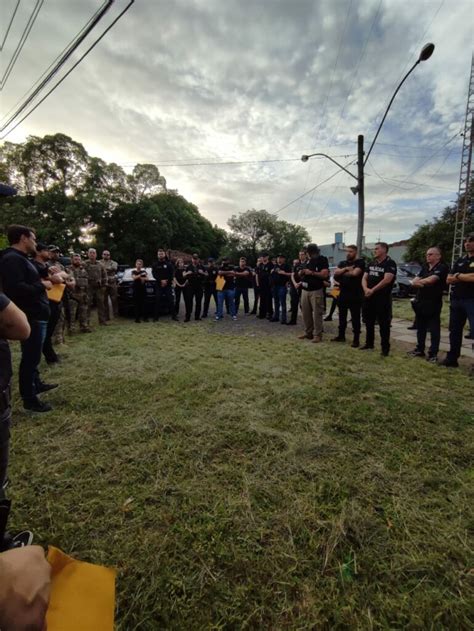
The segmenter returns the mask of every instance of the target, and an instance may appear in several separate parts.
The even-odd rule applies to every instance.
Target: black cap
[[[48,248],[49,251],[52,252],[60,252],[60,248],[58,246],[54,245],[49,245]]]
[[[38,252],[48,250],[48,252],[50,248],[51,247],[41,242],[37,242],[36,247],[36,251]]]
[[[267,252],[263,252],[259,255],[262,257],[268,257],[269,255],[269,253]]]
[[[212,257],[210,257],[206,260],[208,260],[208,262],[213,262],[216,260]]]

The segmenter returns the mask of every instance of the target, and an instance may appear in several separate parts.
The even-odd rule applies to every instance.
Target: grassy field
[[[237,322],[133,324],[122,320],[93,334],[74,337],[62,351],[67,357],[61,367],[43,371],[48,380],[61,382],[61,387],[45,397],[56,407],[52,414],[27,417],[16,400],[10,494],[14,502],[12,527],[31,526],[39,543],[53,544],[82,559],[118,568],[116,621],[118,630],[202,629],[471,629],[470,611],[468,524],[472,522],[472,382],[465,371],[451,371],[406,358],[402,349],[387,359],[329,342],[317,345],[294,339],[299,329],[243,318]]]

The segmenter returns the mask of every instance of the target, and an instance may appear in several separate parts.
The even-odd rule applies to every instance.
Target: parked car
[[[118,306],[120,315],[125,316],[133,315],[133,287],[132,270],[135,268],[128,268],[123,271],[122,277],[119,281],[118,286]],[[148,275],[148,279],[145,284],[146,288],[146,295],[145,312],[148,318],[153,315],[155,302],[156,282],[152,275],[152,268],[147,266],[146,270]],[[159,315],[168,315],[167,300],[161,300],[162,310]]]
[[[416,274],[409,273],[400,267],[397,271],[396,280],[394,286],[394,290],[396,286],[396,291],[391,292],[400,298],[405,298],[416,295],[417,290],[412,285],[411,281],[412,281]]]
[[[421,270],[421,266],[417,263],[408,263],[404,264],[400,264],[397,268],[405,272],[410,277],[414,277],[419,274]]]

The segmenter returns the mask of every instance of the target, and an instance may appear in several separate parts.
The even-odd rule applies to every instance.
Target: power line
[[[1,80],[0,81],[0,90],[4,90],[3,89],[13,69],[26,41],[27,40],[44,2],[44,0],[37,0],[36,4],[24,30],[17,46]]]
[[[290,162],[300,162],[301,158],[282,158],[280,159],[248,160],[238,161],[225,161],[203,162],[176,162],[172,163],[164,161],[162,162],[153,162],[145,161],[141,162],[119,163],[119,165],[124,167],[133,166],[136,164],[152,164],[158,167],[177,167],[200,166],[210,166],[233,165],[258,164]],[[345,153],[344,155],[333,157],[342,157],[346,158],[351,156]]]
[[[7,40],[10,30],[18,9],[21,0],[17,0],[16,6],[15,7],[4,37],[1,45],[0,46],[0,52],[3,51],[4,46]]]
[[[12,111],[16,108],[15,112],[0,128],[0,132],[4,131],[13,120],[18,117],[51,80],[88,35],[95,27],[112,5],[115,0],[106,0],[103,4],[71,41],[56,58],[27,92],[21,98],[4,116],[3,120],[9,116]],[[17,108],[19,103],[23,104]],[[25,99],[28,94],[29,96]]]
[[[129,9],[134,4],[135,0],[129,0],[129,3],[104,31],[68,71],[46,94],[39,102],[16,123],[7,133],[0,137],[3,140],[39,107],[53,91],[55,91],[59,86],[71,73],[93,49],[113,27]]]
[[[277,214],[284,210],[291,205],[313,191],[321,186],[328,181],[335,177],[339,173],[344,169],[340,168],[327,178],[316,185],[293,200],[288,203],[284,206],[277,210],[274,214]],[[347,163],[344,168],[346,168],[352,164],[353,164],[353,160],[352,162]]]

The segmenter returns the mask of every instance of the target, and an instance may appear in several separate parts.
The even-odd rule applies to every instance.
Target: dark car
[[[133,314],[133,289],[132,270],[135,268],[128,268],[123,271],[123,275],[118,284],[118,304],[120,316],[129,316]],[[153,277],[151,268],[147,266],[146,270],[148,275],[148,279],[145,284],[146,288],[146,297],[145,310],[148,317],[153,315],[155,300],[155,293],[157,289],[156,282]],[[167,300],[161,300],[162,309],[160,315],[164,315],[168,314]]]
[[[412,296],[416,294],[417,290],[412,285],[412,281],[416,275],[406,271],[400,266],[397,271],[395,287],[397,288],[395,293],[397,297],[404,298]]]

